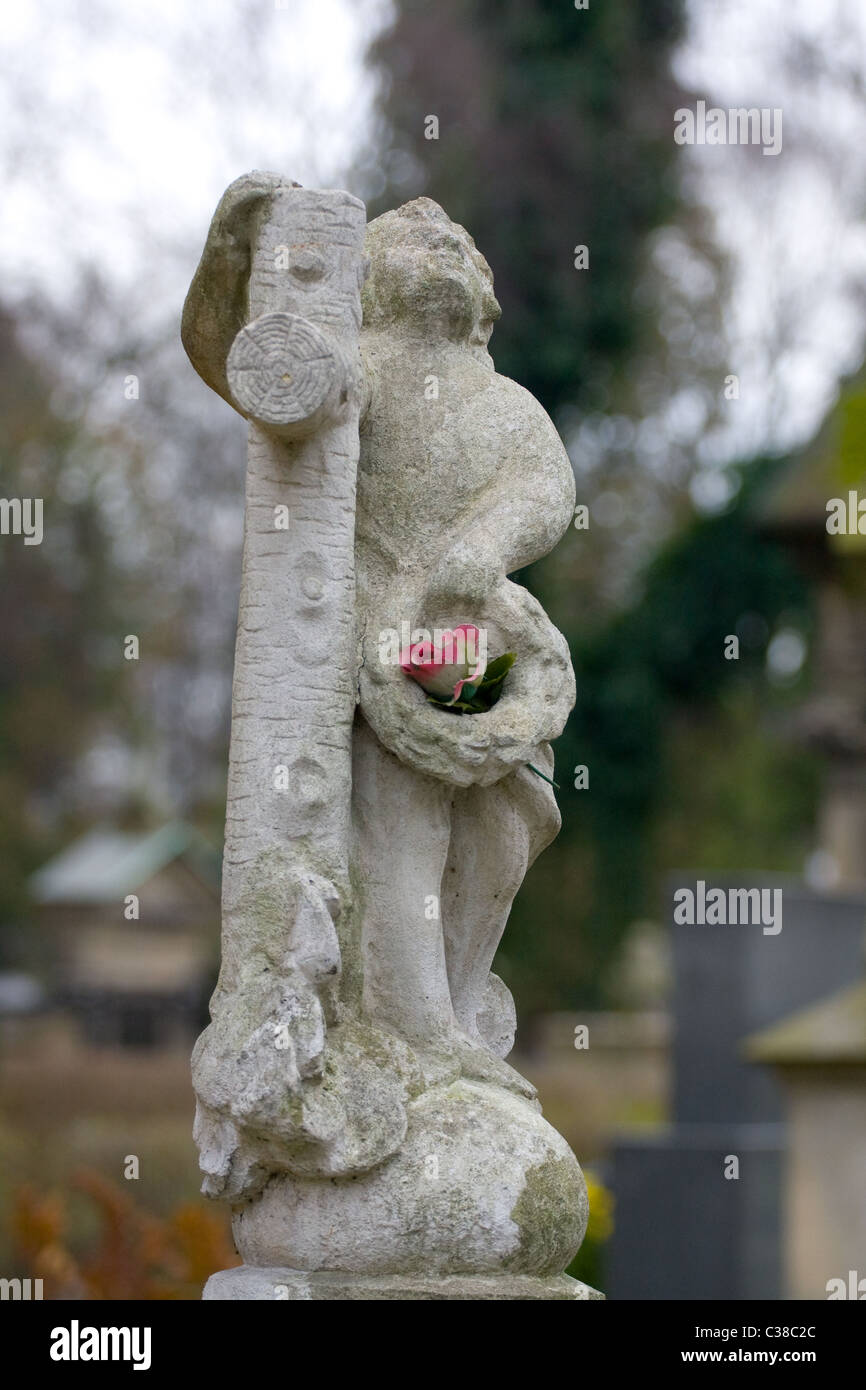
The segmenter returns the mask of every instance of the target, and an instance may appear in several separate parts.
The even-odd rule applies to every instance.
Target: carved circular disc
[[[338,365],[332,349],[323,333],[305,318],[281,311],[264,315],[243,328],[235,338],[228,357],[227,374],[232,394],[244,413],[265,424],[286,425],[306,420],[322,405],[335,383]]]

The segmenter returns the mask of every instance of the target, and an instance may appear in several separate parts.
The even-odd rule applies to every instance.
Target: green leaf
[[[464,713],[459,704],[435,695],[427,693],[426,697],[428,701],[444,711],[456,713]]]
[[[488,665],[478,688],[485,689],[502,681],[516,659],[516,653],[508,652],[495,659]]]
[[[507,674],[516,659],[516,653],[505,653],[489,664],[482,680],[477,685],[465,684],[462,688],[460,698],[456,700],[428,693],[427,700],[442,709],[459,714],[469,714],[486,712],[496,704],[502,692],[502,685]]]

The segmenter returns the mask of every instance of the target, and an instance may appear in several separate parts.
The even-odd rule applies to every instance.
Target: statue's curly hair
[[[369,268],[362,295],[362,300],[365,324],[371,325],[391,322],[405,311],[406,305],[393,278],[393,262],[389,267],[389,254],[405,243],[415,240],[420,250],[428,252],[432,257],[443,243],[442,238],[456,239],[462,244],[483,285],[480,318],[492,322],[499,318],[501,311],[493,291],[493,274],[487,261],[478,249],[472,236],[459,224],[451,220],[441,206],[428,197],[419,197],[374,219],[367,227],[365,245]]]

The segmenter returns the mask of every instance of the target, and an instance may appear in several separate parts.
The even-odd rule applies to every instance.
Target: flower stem
[[[560,785],[552,779],[548,777],[533,765],[527,762],[526,766],[543,780],[549,783],[553,787],[558,790],[560,789]]]

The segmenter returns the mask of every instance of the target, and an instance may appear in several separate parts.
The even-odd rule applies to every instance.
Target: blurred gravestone
[[[866,1203],[863,1199],[863,1158],[866,1151],[866,980],[750,1037],[747,1054],[755,1061],[773,1066],[786,1092],[786,1110],[789,1117],[789,1155],[785,1173],[786,1273],[792,1298],[862,1298],[866,1289],[863,1260],[866,1243]]]
[[[753,1299],[785,1297],[781,1279],[780,1185],[785,1141],[781,1092],[772,1075],[745,1062],[741,1049],[747,1035],[845,985],[860,974],[866,898],[857,895],[829,896],[810,891],[798,883],[764,875],[761,879],[713,879],[706,888],[782,888],[782,929],[777,935],[765,934],[760,924],[722,925],[671,924],[674,968],[673,1121],[668,1130],[646,1137],[623,1138],[614,1150],[612,1170],[617,1214],[607,1278],[611,1298]],[[695,878],[680,874],[669,886],[667,904],[672,918],[674,889],[695,884]]]

